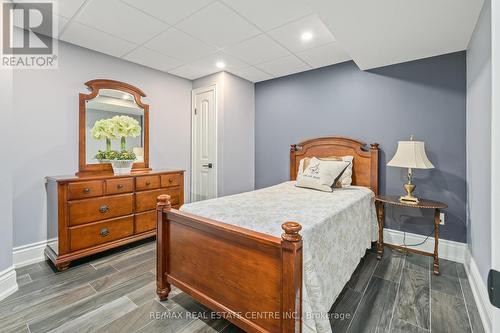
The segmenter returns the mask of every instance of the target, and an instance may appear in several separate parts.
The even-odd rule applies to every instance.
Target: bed
[[[157,259],[157,292],[161,300],[167,299],[172,284],[247,332],[330,332],[329,320],[326,314],[373,240],[377,238],[377,230],[373,195],[378,193],[378,144],[372,144],[368,149],[363,142],[347,138],[329,137],[309,140],[290,146],[290,181],[260,190],[185,205],[181,211],[172,209],[167,196],[159,196],[158,201]],[[294,182],[300,160],[305,157],[353,156],[353,186],[336,190],[330,193],[295,187]]]

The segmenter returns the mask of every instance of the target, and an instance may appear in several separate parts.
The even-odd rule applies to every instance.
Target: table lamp
[[[412,135],[409,141],[399,141],[397,150],[394,156],[387,164],[389,166],[405,168],[408,168],[408,182],[403,185],[406,192],[406,195],[400,197],[399,202],[411,204],[418,204],[419,200],[413,196],[413,192],[416,186],[412,182],[412,169],[431,169],[435,167],[429,160],[426,155],[424,142],[414,140],[414,136]]]

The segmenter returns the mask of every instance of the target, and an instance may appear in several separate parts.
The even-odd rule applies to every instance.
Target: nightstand
[[[441,202],[422,199],[421,198],[417,204],[404,203],[399,201],[399,196],[375,196],[375,203],[377,211],[377,216],[379,228],[379,238],[377,244],[377,259],[381,260],[383,253],[383,249],[384,245],[393,248],[428,256],[432,256],[434,260],[433,263],[433,271],[435,275],[439,275],[439,264],[438,247],[439,235],[440,215],[440,211],[448,207],[447,205]],[[433,253],[422,251],[402,246],[384,243],[383,238],[383,233],[385,213],[385,205],[390,205],[413,208],[420,209],[434,209],[434,224],[435,228],[434,233],[435,241]]]

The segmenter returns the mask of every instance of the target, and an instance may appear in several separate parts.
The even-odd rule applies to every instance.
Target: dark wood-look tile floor
[[[58,273],[46,261],[17,269],[19,290],[0,303],[0,331],[36,333],[43,332],[197,332],[201,333],[220,332],[229,333],[242,331],[224,319],[215,319],[209,310],[175,287],[168,300],[160,303],[155,293],[155,242],[145,242],[78,262],[64,272]],[[352,277],[331,309],[332,332],[483,332],[478,312],[462,265],[441,259],[443,276],[435,277],[430,272],[431,258],[413,255],[405,255],[386,249],[383,260],[377,261],[374,253],[370,252],[363,258]]]

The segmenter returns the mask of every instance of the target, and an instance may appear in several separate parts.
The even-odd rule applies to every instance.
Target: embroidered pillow
[[[327,192],[332,192],[333,190],[332,186],[336,183],[342,174],[347,168],[350,162],[334,160],[321,160],[315,157],[314,157],[309,160],[306,168],[304,164],[305,162],[301,162],[303,168],[301,173],[298,174],[296,186],[315,189]]]
[[[322,158],[317,159],[328,161],[341,161],[350,162],[346,170],[342,174],[338,181],[336,182],[334,187],[337,188],[347,187],[352,185],[352,174],[353,160],[353,156],[348,155],[344,156],[333,156]],[[301,159],[299,165],[297,179],[301,176],[303,172],[308,166],[310,162],[311,158],[306,156],[305,158]]]

